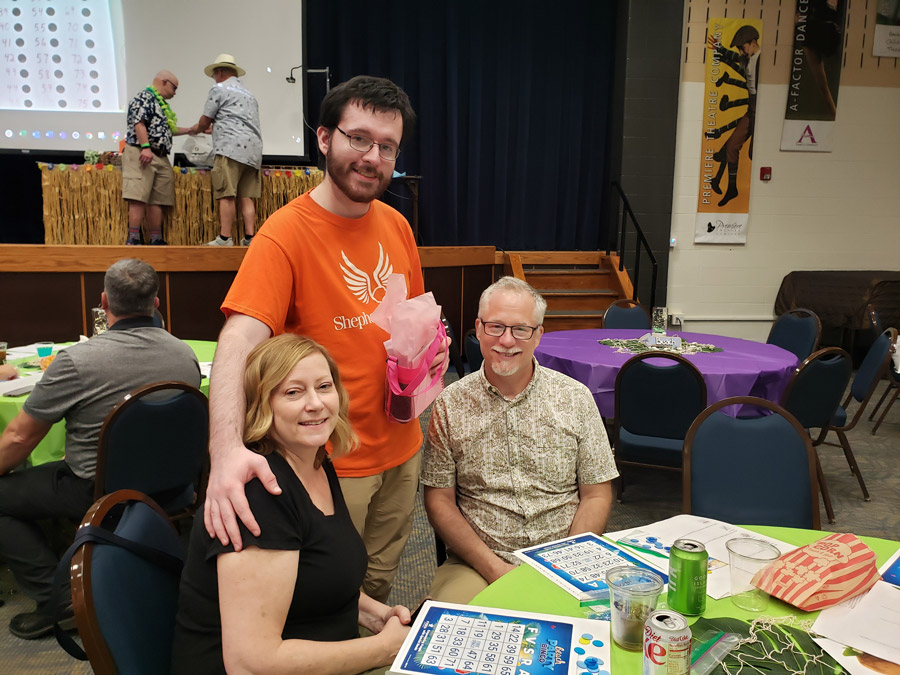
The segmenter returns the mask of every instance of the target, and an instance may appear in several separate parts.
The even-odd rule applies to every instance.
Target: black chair
[[[682,471],[682,447],[685,436],[694,419],[707,406],[707,389],[701,373],[691,362],[682,356],[666,352],[649,351],[634,356],[623,365],[617,376],[615,386],[615,412],[614,451],[616,462],[621,474],[623,466],[640,466]],[[619,499],[624,488],[621,477],[617,488]],[[658,364],[665,359],[669,364]]]
[[[888,378],[888,385],[881,397],[874,407],[868,418],[871,422],[875,415],[888,396],[891,397],[872,429],[870,434],[875,435],[879,427],[896,400],[900,395],[900,373],[893,366],[892,362],[887,370]]]
[[[888,369],[888,384],[884,392],[872,410],[869,416],[869,421],[873,420],[875,415],[888,396],[900,388],[900,375],[893,366]],[[882,326],[879,314],[872,303],[869,303],[866,308],[866,313],[872,330],[876,338],[883,332]],[[875,435],[883,420],[899,394],[895,393],[872,429],[870,434]]]
[[[475,372],[481,368],[483,358],[480,347],[480,343],[476,336],[476,332],[473,328],[466,332],[464,339],[464,349],[469,368],[470,373]]]
[[[843,402],[838,408],[830,424],[822,430],[815,442],[817,446],[823,443],[829,431],[835,431],[851,470],[856,476],[863,494],[865,501],[870,501],[870,496],[847,438],[846,433],[854,428],[862,416],[868,403],[878,384],[891,365],[891,355],[896,347],[898,334],[896,329],[888,328],[874,341],[859,367],[851,385],[850,391]],[[859,403],[852,418],[848,414],[847,408],[852,399]]]
[[[817,351],[805,360],[798,368],[787,385],[779,404],[795,417],[804,429],[825,429],[832,421],[852,375],[852,360],[847,352],[839,348],[833,347]],[[829,523],[834,523],[834,515],[829,493],[814,441],[815,458],[818,481]]]
[[[821,336],[821,323],[817,315],[809,309],[799,308],[787,311],[774,322],[767,339],[767,343],[775,345],[793,353],[802,361],[815,351]]]
[[[145,386],[129,395],[112,410],[101,429],[95,481],[95,499],[120,489],[137,490],[152,497],[174,519],[192,514],[203,500],[205,487],[204,477],[207,469],[209,423],[207,398],[199,389],[182,382],[162,382]]]
[[[459,378],[462,378],[465,374],[465,370],[462,361],[460,348],[451,325],[442,312],[441,317],[441,321],[444,326],[446,332],[451,341],[451,343],[448,349],[450,360],[456,371]]]
[[[719,401],[702,412],[692,424],[684,443],[683,512],[722,520],[730,523],[820,529],[820,522],[815,454],[809,436],[792,415],[777,404],[755,397],[733,397]],[[753,418],[733,418],[720,410],[727,406],[744,404],[766,409],[773,414]]]
[[[602,325],[603,329],[644,329],[649,330],[651,326],[650,316],[646,309],[637,302],[629,299],[621,299],[614,302],[605,310]]]
[[[85,515],[80,530],[90,527],[107,530],[133,544],[142,554],[120,545],[84,542],[73,555],[70,570],[73,605],[77,628],[93,671],[98,675],[125,673],[139,675],[169,672],[178,600],[180,569],[184,556],[182,543],[164,511],[151,499],[135,490],[122,490],[103,497]]]
[[[872,303],[866,305],[866,314],[869,321],[870,327],[874,333],[874,337],[877,338],[883,331],[883,330],[879,314]]]

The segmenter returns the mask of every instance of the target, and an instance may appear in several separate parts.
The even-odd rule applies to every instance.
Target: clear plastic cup
[[[662,577],[653,571],[632,565],[626,565],[609,569],[606,574],[606,582],[610,589],[611,632],[613,641],[622,648],[631,651],[640,651],[643,647],[644,623],[657,606],[658,598],[664,586]]]
[[[40,358],[43,358],[51,355],[54,344],[52,341],[43,341],[36,343],[37,356]]]
[[[781,556],[781,552],[774,545],[759,539],[747,537],[729,539],[726,544],[729,554],[731,597],[733,603],[739,608],[754,612],[761,612],[767,607],[769,599],[768,594],[752,585],[751,581],[758,571]]]

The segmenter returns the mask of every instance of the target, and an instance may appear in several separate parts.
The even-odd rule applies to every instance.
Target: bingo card
[[[389,672],[394,675],[449,674],[507,675],[610,675],[609,622],[429,601],[423,607]]]
[[[514,554],[582,602],[588,603],[609,597],[609,592],[605,580],[605,571],[617,566],[630,564],[653,570],[662,577],[665,584],[669,581],[665,570],[630,554],[592,533],[586,533],[568,537],[549,543],[518,550]]]

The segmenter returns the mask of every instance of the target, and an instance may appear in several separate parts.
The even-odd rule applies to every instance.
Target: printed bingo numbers
[[[437,674],[524,675],[550,672],[566,674],[608,675],[609,648],[608,644],[609,624],[605,622],[522,612],[508,612],[501,610],[443,603],[428,602],[423,609],[390,672],[399,675],[426,673]]]

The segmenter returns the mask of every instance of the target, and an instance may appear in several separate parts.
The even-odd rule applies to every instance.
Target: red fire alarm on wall
[[[772,176],[772,167],[760,167],[760,181],[767,181],[771,180]]]

